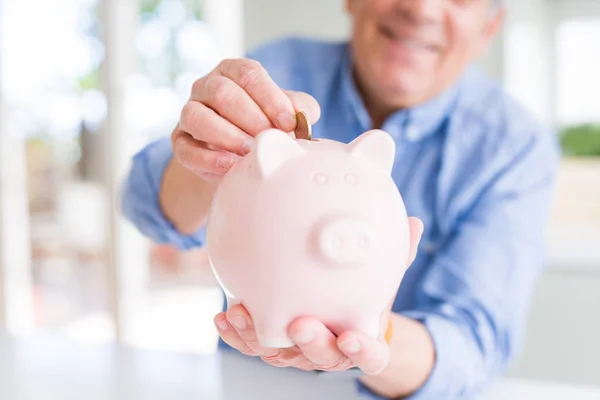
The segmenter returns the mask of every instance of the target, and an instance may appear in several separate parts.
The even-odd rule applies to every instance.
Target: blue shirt
[[[502,372],[521,346],[530,298],[545,263],[544,234],[560,153],[555,136],[537,123],[495,83],[473,68],[469,68],[456,83],[436,98],[414,108],[398,111],[387,119],[382,128],[394,137],[397,149],[393,178],[403,197],[408,213],[421,219],[425,227],[417,258],[405,275],[393,307],[394,311],[422,322],[432,335],[436,352],[435,366],[424,386],[408,399],[444,399],[469,398],[485,387]],[[313,129],[314,136],[348,142],[371,127],[371,121],[351,75],[351,49],[346,42],[327,42],[296,38],[284,38],[255,49],[248,57],[259,60],[280,87],[310,93],[321,104],[322,116]],[[182,236],[162,214],[158,202],[158,193],[163,172],[172,156],[170,140],[166,138],[150,144],[134,157],[123,195],[123,213],[143,233],[158,243],[169,243],[183,250],[203,245],[206,231],[202,228],[194,235]],[[359,384],[359,389],[368,398],[378,398]]]

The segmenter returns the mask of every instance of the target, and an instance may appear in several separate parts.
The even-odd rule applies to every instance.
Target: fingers
[[[173,146],[176,156],[183,165],[212,182],[218,183],[222,177],[236,161],[250,151],[253,137],[267,129],[275,127],[291,134],[296,126],[296,112],[301,110],[308,113],[313,124],[320,118],[320,108],[317,101],[311,96],[305,93],[282,90],[272,79],[264,68],[256,61],[246,59],[224,60],[214,71],[194,83],[190,99],[183,108],[178,128],[173,134]]]
[[[351,362],[338,348],[336,338],[327,327],[320,322],[311,318],[303,317],[294,321],[289,328],[289,335],[303,353],[306,358],[314,364],[316,369],[327,371],[334,371],[345,370],[353,366]]]
[[[359,368],[367,375],[376,375],[382,372],[388,365],[390,358],[390,353],[389,348],[386,343],[380,340],[375,340],[360,332],[350,331],[343,334],[338,338],[337,343],[342,352]]]
[[[247,346],[259,355],[264,360],[274,365],[282,366],[287,365],[302,354],[295,348],[280,349],[276,348],[267,348],[260,345],[250,315],[244,306],[240,305],[235,305],[226,312],[226,317],[230,325],[232,325],[239,336]]]
[[[274,355],[261,356],[262,360],[271,365],[281,367],[293,367],[298,369],[307,370],[314,370],[314,365],[304,356],[302,352],[298,347],[295,346],[290,348],[282,350],[282,351]]]
[[[214,319],[215,326],[224,342],[230,346],[236,349],[242,353],[249,356],[257,356],[258,354],[246,344],[244,340],[239,336],[237,332],[227,319],[225,313],[219,313]]]
[[[252,320],[244,306],[236,305],[227,310],[226,315],[228,322],[233,326],[240,337],[246,344],[260,355],[265,356],[277,355],[280,351],[279,349],[273,349],[263,348],[260,344],[258,340],[252,324]]]
[[[258,105],[240,86],[230,79],[220,75],[214,74],[208,76],[200,81],[192,92],[190,100],[193,102],[199,102],[204,104],[211,109],[223,119],[228,121],[239,130],[245,132],[251,136],[255,136],[262,131],[273,127],[270,121]]]
[[[219,185],[222,180],[224,176],[223,174],[218,174],[207,172],[201,172],[197,174],[202,177],[205,182],[210,184],[215,187]]]
[[[224,342],[244,354],[251,356],[259,356],[266,362],[274,366],[285,367],[291,366],[303,370],[344,371],[356,365],[366,374],[378,374],[389,364],[389,350],[387,344],[383,341],[374,340],[359,332],[349,331],[336,338],[325,325],[315,319],[304,317],[298,319],[291,324],[288,331],[297,346],[285,349],[275,349],[262,347],[258,341],[250,316],[245,308],[241,305],[232,306],[226,313],[219,313],[215,318],[215,325]]]
[[[226,60],[220,63],[218,71],[221,75],[232,80],[250,96],[274,125],[285,132],[289,132],[293,130],[296,124],[294,108],[291,100],[272,79],[264,68],[257,61],[246,59],[238,59],[234,60]]]
[[[292,102],[296,112],[303,111],[307,112],[311,122],[311,124],[315,124],[320,118],[321,110],[319,105],[315,98],[308,94],[303,92],[298,92],[287,90],[283,90]]]
[[[186,133],[179,129],[173,133],[172,142],[174,156],[182,165],[194,172],[211,175],[221,176],[226,173],[239,157],[234,154],[208,147],[205,143],[196,140]]]
[[[198,141],[209,143],[217,148],[243,156],[249,152],[251,145],[251,137],[235,125],[220,116],[213,110],[200,102],[194,101],[189,101],[184,106],[181,113],[179,128],[190,135]]]
[[[409,217],[408,219],[410,234],[410,246],[408,267],[412,264],[416,257],[418,248],[422,235],[424,228],[423,224],[421,220],[415,217]]]

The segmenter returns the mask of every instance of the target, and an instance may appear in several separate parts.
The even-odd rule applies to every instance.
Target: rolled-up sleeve
[[[144,235],[156,243],[163,244],[169,244],[181,250],[187,250],[201,246],[205,243],[206,233],[204,226],[192,235],[182,235],[165,216],[160,206],[159,199],[159,193],[164,173],[173,155],[171,143],[167,137],[153,142],[149,144],[133,157],[129,173],[122,186],[121,199],[121,210],[124,216]]]
[[[535,136],[491,179],[472,206],[464,212],[418,284],[415,308],[399,312],[423,323],[433,339],[436,355],[435,365],[425,384],[415,393],[405,399],[454,399],[469,398],[488,387],[494,378],[501,374],[521,347],[530,300],[545,263],[545,229],[552,200],[559,157],[559,149],[551,136]],[[367,397],[379,398],[368,394],[367,388],[361,388]]]

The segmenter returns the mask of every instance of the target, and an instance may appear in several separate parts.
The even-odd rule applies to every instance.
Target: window
[[[557,91],[555,96],[558,125],[570,125],[591,122],[600,122],[600,17],[596,18],[566,20],[560,23],[556,31],[556,54],[555,58],[556,66]]]
[[[123,153],[116,156],[102,151],[104,138],[116,136],[128,159],[149,141],[170,135],[189,96],[193,81],[209,72],[225,56],[237,55],[241,42],[241,1],[203,0],[0,0],[0,66],[1,150],[10,156],[0,158],[0,212],[12,218],[0,218],[0,262],[8,260],[6,275],[0,268],[0,282],[9,280],[5,297],[0,289],[0,308],[8,308],[20,329],[28,318],[30,329],[57,330],[83,340],[103,341],[114,339],[116,315],[109,302],[116,297],[128,325],[125,340],[131,344],[185,351],[208,352],[217,345],[212,318],[221,308],[221,292],[198,266],[204,254],[192,253],[180,254],[165,246],[152,246],[132,227],[121,230],[121,215],[109,212],[108,200],[114,181],[107,184],[105,160],[114,168],[112,175],[119,175]],[[119,294],[107,274],[110,245],[127,249],[118,271]],[[107,92],[102,69],[107,65],[114,71],[125,71],[122,81]],[[103,129],[112,103],[124,108],[111,126],[111,133]],[[110,236],[107,220],[119,227],[119,235]],[[105,43],[103,32],[116,32],[115,39]],[[112,10],[110,17],[103,17],[106,9]],[[8,146],[7,137],[15,138]]]

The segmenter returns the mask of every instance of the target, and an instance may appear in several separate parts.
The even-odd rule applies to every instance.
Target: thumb
[[[319,119],[321,114],[321,110],[319,105],[317,101],[314,97],[307,93],[288,90],[283,90],[290,99],[296,112],[303,111],[307,113],[310,118],[311,124],[315,124]]]

